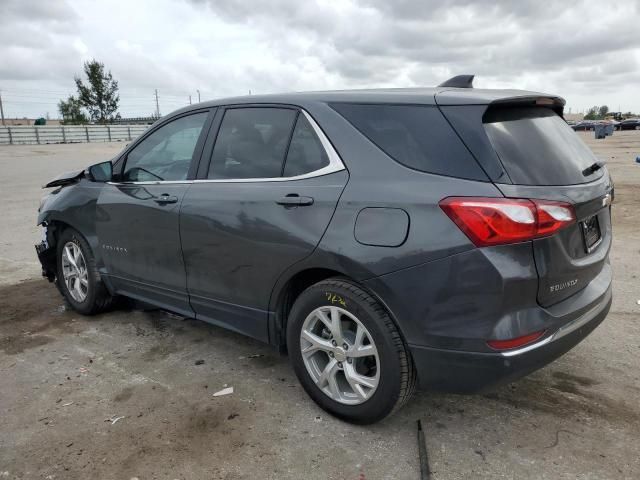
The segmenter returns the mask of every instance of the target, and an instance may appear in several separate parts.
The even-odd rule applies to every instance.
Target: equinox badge
[[[553,285],[550,286],[550,292],[557,292],[574,286],[578,284],[578,279],[573,279],[568,281]]]

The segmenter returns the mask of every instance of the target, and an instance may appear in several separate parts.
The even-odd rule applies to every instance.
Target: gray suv
[[[58,177],[46,186],[55,188],[40,206],[38,220],[45,230],[43,242],[36,247],[46,278],[55,282],[75,311],[90,315],[110,308],[117,297],[127,297],[176,313],[228,328],[287,351],[302,386],[323,409],[350,422],[369,423],[382,419],[404,403],[416,387],[469,393],[523,376],[562,355],[588,335],[607,315],[612,298],[610,262],[612,181],[606,169],[562,118],[564,101],[556,96],[524,91],[473,89],[470,77],[457,77],[435,88],[318,92],[241,97],[191,105],[161,119],[113,160]]]

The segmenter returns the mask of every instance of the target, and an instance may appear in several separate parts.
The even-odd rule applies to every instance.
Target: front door
[[[196,181],[187,192],[182,205],[180,227],[190,300],[197,317],[266,341],[269,298],[276,280],[289,266],[311,254],[328,226],[348,176],[337,155],[320,130],[306,113],[296,109],[263,107],[230,108],[224,112],[206,178]]]
[[[204,126],[208,115],[206,111],[180,117],[157,128],[128,151],[122,167],[114,182],[106,184],[98,199],[96,228],[105,270],[117,292],[156,304],[187,315],[193,315],[186,290],[186,277],[180,242],[179,221],[180,206],[190,185],[189,172],[200,153]]]

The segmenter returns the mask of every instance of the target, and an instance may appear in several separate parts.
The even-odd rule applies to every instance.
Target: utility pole
[[[155,89],[155,94],[156,110],[156,114],[159,119],[160,117],[159,103],[158,96],[158,91],[159,90]]]
[[[199,90],[195,90],[197,91],[198,99],[198,103],[202,102],[201,101],[200,96],[200,92]]]
[[[0,92],[0,114],[3,127],[4,125],[5,127],[5,120],[3,108],[1,90]]]
[[[189,105],[193,104],[192,103],[191,95],[189,95]]]

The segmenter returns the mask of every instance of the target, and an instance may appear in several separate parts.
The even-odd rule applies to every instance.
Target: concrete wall
[[[77,126],[48,126],[0,126],[0,145],[35,144],[66,143],[101,142],[114,141],[131,141],[143,133],[150,125],[111,125],[107,126],[99,125]]]

